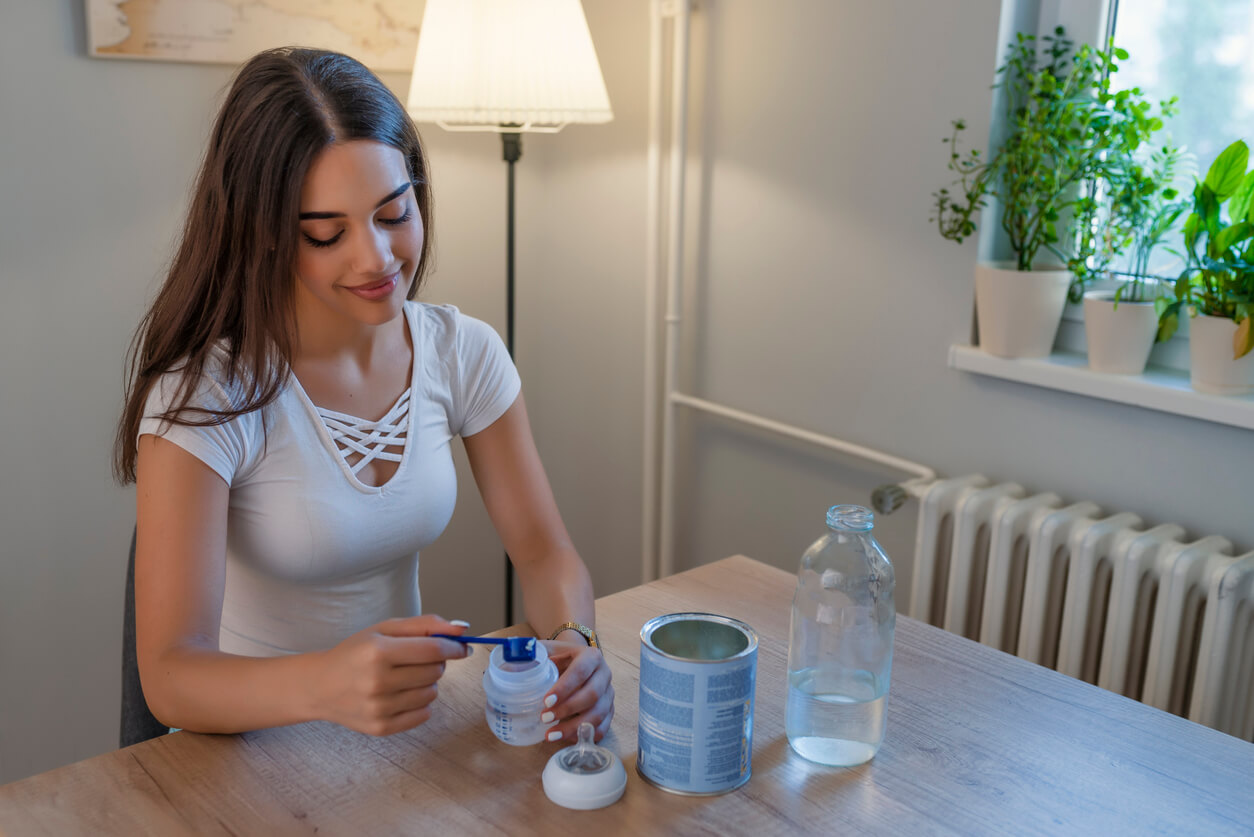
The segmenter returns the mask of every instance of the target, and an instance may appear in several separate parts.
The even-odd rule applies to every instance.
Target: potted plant
[[[1254,392],[1254,329],[1250,316],[1254,313],[1254,171],[1247,172],[1250,151],[1244,141],[1238,140],[1221,152],[1209,168],[1205,180],[1195,184],[1192,197],[1192,211],[1184,223],[1183,233],[1187,263],[1174,288],[1174,299],[1158,300],[1160,339],[1167,339],[1177,330],[1181,311],[1186,309],[1192,318],[1190,325],[1190,383],[1196,391],[1220,394],[1240,394]]]
[[[1069,222],[1083,209],[1084,187],[1112,164],[1109,152],[1127,141],[1126,132],[1146,130],[1135,118],[1133,103],[1110,92],[1109,75],[1128,53],[1112,48],[1104,52],[1085,45],[1076,50],[1060,26],[1038,54],[1036,37],[1019,33],[994,86],[1003,91],[1006,103],[1006,138],[995,151],[985,158],[976,149],[963,154],[958,147],[964,121],[954,121],[952,135],[944,140],[950,147],[948,169],[957,175],[955,194],[945,187],[934,193],[934,218],[942,237],[959,242],[975,232],[974,214],[986,206],[988,197],[997,198],[1001,224],[1015,258],[1010,262],[979,263],[976,268],[976,303],[981,349],[1001,357],[1033,357],[1049,355],[1071,282],[1076,249]]]
[[[1090,369],[1107,373],[1137,375],[1143,372],[1159,329],[1155,300],[1165,292],[1160,282],[1151,273],[1151,258],[1188,207],[1174,184],[1183,173],[1191,173],[1191,156],[1169,142],[1144,155],[1138,148],[1125,149],[1124,164],[1111,167],[1096,187],[1103,195],[1084,215],[1092,234],[1085,242],[1077,266],[1078,288],[1097,278],[1110,278],[1120,282],[1115,288],[1094,289],[1083,293],[1084,319]],[[1161,115],[1168,116],[1174,112],[1174,100],[1161,102]],[[1161,127],[1161,121],[1145,106],[1141,113]],[[1124,271],[1115,271],[1116,261],[1127,257]],[[1135,87],[1129,94],[1140,95]],[[1178,256],[1175,250],[1162,248]]]

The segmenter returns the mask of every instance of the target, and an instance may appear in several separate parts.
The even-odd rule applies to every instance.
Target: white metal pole
[[[646,583],[657,578],[658,521],[658,460],[659,456],[658,423],[659,390],[657,309],[659,296],[658,289],[660,278],[659,247],[661,215],[662,77],[663,46],[661,0],[650,0],[649,130],[647,165],[648,184],[645,253],[645,290],[643,431],[641,583]]]
[[[673,549],[674,531],[675,427],[676,406],[669,396],[677,390],[683,258],[684,220],[684,198],[690,7],[689,0],[679,0],[674,16],[673,31],[671,138],[669,177],[667,297],[666,317],[664,385],[667,396],[663,404],[663,438],[658,565],[659,577],[666,577],[674,571]]]
[[[704,411],[818,446],[848,454],[914,475],[918,481],[930,483],[936,479],[936,472],[929,467],[866,447],[739,410],[676,392],[670,392],[669,399],[673,403]]]

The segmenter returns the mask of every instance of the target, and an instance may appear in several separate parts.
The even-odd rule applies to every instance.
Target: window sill
[[[1115,375],[1095,372],[1088,369],[1086,355],[1069,352],[1056,352],[1049,357],[1036,359],[1005,359],[986,354],[974,346],[954,344],[949,349],[949,367],[973,373],[1150,409],[1248,429],[1254,429],[1254,396],[1219,396],[1195,392],[1190,388],[1188,372],[1152,366],[1141,376]]]

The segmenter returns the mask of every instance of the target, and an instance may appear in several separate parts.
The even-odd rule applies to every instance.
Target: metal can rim
[[[705,791],[690,790],[667,785],[662,782],[647,775],[637,762],[636,771],[640,778],[650,785],[666,792],[682,796],[697,797],[709,797],[723,795],[742,787],[751,779],[752,770],[747,770],[743,776],[736,783],[725,788]]]
[[[652,652],[668,659],[697,664],[723,664],[755,654],[759,643],[758,635],[755,630],[743,621],[731,617],[705,612],[679,612],[657,616],[645,622],[640,633],[641,642]],[[658,648],[652,641],[653,634],[659,627],[685,619],[711,621],[733,628],[743,633],[748,641],[746,647],[736,654],[728,657],[712,660],[703,660],[675,655]]]

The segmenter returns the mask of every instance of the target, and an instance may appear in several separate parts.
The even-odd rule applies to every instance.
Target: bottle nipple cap
[[[627,779],[621,760],[611,751],[594,743],[594,727],[586,722],[580,725],[578,732],[578,743],[559,751],[552,756],[543,771],[542,782],[546,796],[557,804],[570,809],[589,810],[607,806],[618,800],[625,790]]]

